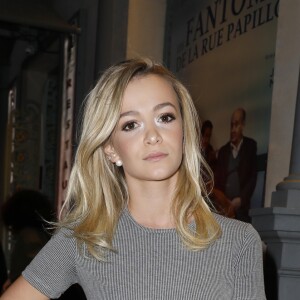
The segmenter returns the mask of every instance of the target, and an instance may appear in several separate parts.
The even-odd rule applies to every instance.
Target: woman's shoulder
[[[70,246],[74,244],[75,246],[76,242],[76,239],[74,235],[74,230],[70,228],[64,227],[58,227],[52,230],[50,241],[48,242],[49,246],[52,245],[50,246],[56,245],[56,247],[65,247],[66,245]]]
[[[252,224],[244,222],[234,219],[230,218],[214,213],[213,214],[216,220],[220,226],[222,231],[222,234],[221,239],[226,240],[236,241],[238,243],[245,243],[246,241],[250,241],[254,242],[261,241],[261,239],[258,233],[252,225]]]

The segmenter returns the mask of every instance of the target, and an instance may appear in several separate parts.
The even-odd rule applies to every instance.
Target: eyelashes
[[[130,122],[126,122],[122,127],[122,131],[129,131],[133,130],[138,127],[138,123],[135,121],[128,121]]]
[[[162,114],[160,117],[159,115],[158,121],[164,123],[169,123],[173,121],[174,119],[175,121],[175,117],[174,114],[170,113],[166,113]]]
[[[159,123],[167,124],[170,123],[176,119],[175,115],[171,113],[163,113],[158,117],[156,121]],[[122,131],[128,132],[133,130],[139,127],[140,125],[139,121],[131,120],[127,122],[121,126]]]

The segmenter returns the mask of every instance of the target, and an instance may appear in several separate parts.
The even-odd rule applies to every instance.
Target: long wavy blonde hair
[[[160,64],[155,63],[148,59],[132,59],[110,67],[102,76],[94,88],[89,94],[86,100],[83,119],[81,136],[68,185],[67,195],[64,207],[66,213],[59,226],[72,228],[74,235],[81,244],[85,243],[90,253],[98,259],[103,259],[106,250],[112,250],[112,242],[115,229],[121,213],[125,206],[129,197],[123,170],[110,162],[107,158],[104,149],[110,138],[119,120],[123,95],[128,84],[135,76],[145,76],[149,74],[155,74],[169,81],[172,85],[177,95],[183,121],[183,159],[179,171],[178,182],[173,201],[172,211],[176,224],[176,228],[184,244],[191,250],[203,249],[220,236],[221,231],[206,201],[208,200],[206,186],[202,174],[211,174],[210,170],[200,153],[199,144],[199,138],[200,134],[197,113],[190,95],[186,88],[177,80],[173,74]],[[192,216],[195,221],[196,232],[189,227],[189,221]]]

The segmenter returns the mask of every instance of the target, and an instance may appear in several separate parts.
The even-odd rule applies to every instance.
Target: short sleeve
[[[239,254],[236,258],[235,263],[235,276],[234,299],[237,300],[262,300],[266,299],[264,288],[263,267],[263,254],[262,243],[261,239],[259,235],[252,225],[248,224],[245,231],[243,243]]]
[[[49,298],[57,298],[74,283],[77,283],[76,268],[76,252],[77,247],[75,238],[71,236],[72,232],[70,230],[60,229],[42,249],[22,273],[23,277],[34,287]]]

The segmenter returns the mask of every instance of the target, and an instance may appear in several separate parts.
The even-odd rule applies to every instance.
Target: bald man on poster
[[[232,207],[234,209],[236,218],[249,223],[251,220],[249,215],[250,201],[256,185],[257,173],[256,167],[257,153],[257,145],[256,141],[243,135],[246,119],[246,111],[242,108],[237,108],[233,113],[231,117],[230,141],[220,148],[216,165],[215,180],[215,188],[222,191],[231,201]]]

